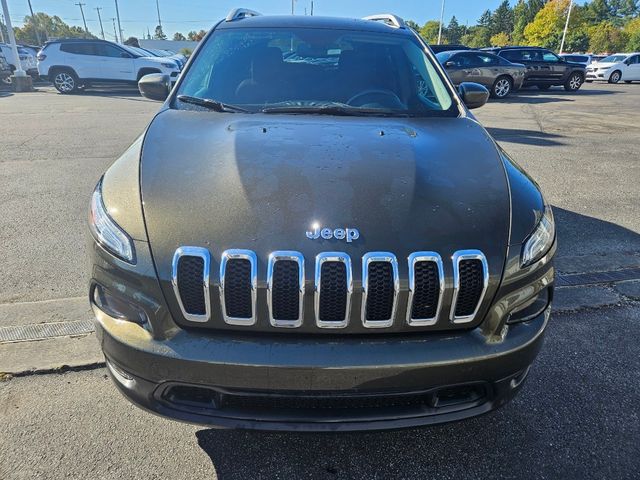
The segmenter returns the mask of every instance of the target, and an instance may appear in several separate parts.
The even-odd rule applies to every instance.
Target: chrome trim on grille
[[[220,269],[220,300],[224,322],[230,325],[251,326],[255,324],[257,319],[256,310],[257,284],[257,258],[255,252],[250,250],[232,249],[223,251],[221,256]],[[251,267],[251,317],[246,318],[240,317],[232,317],[228,316],[224,296],[226,267],[228,262],[235,259],[244,259],[249,260]]]
[[[408,258],[409,276],[408,281],[409,289],[406,318],[407,324],[411,326],[427,326],[436,325],[441,311],[445,289],[445,284],[443,264],[441,256],[437,253],[432,251],[420,251],[410,254]],[[430,318],[412,318],[412,311],[413,299],[415,291],[415,264],[419,262],[432,262],[436,263],[438,269],[439,287],[439,296],[435,316]]]
[[[188,246],[184,246],[177,249],[174,254],[172,261],[172,273],[171,282],[173,286],[174,293],[176,297],[182,313],[186,320],[194,322],[206,322],[210,319],[211,313],[209,290],[210,264],[210,252],[205,248]],[[203,276],[202,280],[205,305],[205,314],[191,314],[187,312],[182,301],[178,285],[178,273],[179,259],[184,256],[199,257],[203,259]]]
[[[388,252],[368,252],[362,258],[362,287],[363,291],[361,309],[361,317],[362,323],[365,328],[386,328],[392,326],[396,313],[399,284],[398,264],[395,254]],[[392,309],[390,318],[382,320],[367,320],[366,304],[368,294],[369,282],[368,267],[371,262],[386,262],[391,264],[394,288]]]
[[[304,257],[300,252],[292,251],[274,251],[269,255],[267,271],[267,294],[270,324],[275,327],[296,328],[302,326],[304,315],[303,310],[305,287],[305,280]],[[273,318],[273,304],[272,300],[273,288],[273,274],[275,263],[282,260],[294,261],[298,264],[299,284],[299,317],[294,320],[286,320]]]
[[[488,267],[487,261],[485,256],[480,250],[461,250],[456,252],[452,255],[453,267],[453,275],[454,289],[450,313],[450,320],[455,324],[469,323],[474,319],[481,305],[487,290],[489,278]],[[481,293],[475,309],[472,314],[464,316],[456,316],[455,313],[460,286],[459,265],[462,260],[481,260],[483,271],[483,289]]]
[[[324,252],[316,255],[315,270],[315,294],[314,303],[315,309],[316,325],[321,328],[343,328],[347,326],[349,321],[351,302],[351,297],[353,289],[351,260],[348,254],[340,252]],[[324,321],[320,319],[321,271],[322,264],[329,261],[341,262],[345,264],[347,290],[345,315],[343,321]]]

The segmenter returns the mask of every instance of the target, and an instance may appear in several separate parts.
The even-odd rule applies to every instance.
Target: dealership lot
[[[558,290],[556,307],[545,346],[520,397],[500,411],[463,423],[403,432],[337,435],[268,434],[217,431],[170,422],[137,410],[118,395],[102,369],[16,378],[0,383],[0,478],[183,478],[390,478],[439,478],[534,477],[632,478],[640,468],[635,439],[639,437],[640,280],[607,281],[620,272],[640,272],[640,135],[640,85],[587,84],[576,94],[567,94],[561,89],[523,91],[504,102],[491,102],[474,113],[506,150],[536,178],[555,210],[559,239],[558,269],[567,287]],[[0,303],[0,327],[46,322],[75,321],[88,314],[85,299],[85,224],[89,196],[101,172],[138,136],[160,106],[126,90],[63,96],[44,86],[38,92],[14,95],[0,91],[0,244],[2,248]],[[49,341],[25,344],[23,348],[46,349]],[[69,341],[96,343],[92,336]]]

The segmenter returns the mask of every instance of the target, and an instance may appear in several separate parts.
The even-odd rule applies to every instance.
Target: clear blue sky
[[[161,18],[165,32],[170,38],[176,30],[185,34],[190,30],[208,29],[218,20],[226,15],[230,9],[239,6],[251,8],[266,14],[290,14],[291,0],[159,0]],[[428,20],[439,19],[441,0],[314,0],[314,14],[319,15],[360,17],[375,13],[391,12],[422,24]],[[75,4],[79,2],[86,3],[84,9],[88,27],[93,34],[100,34],[96,7],[102,7],[101,14],[105,31],[113,40],[113,25],[110,18],[115,17],[114,0],[31,0],[34,11],[42,11],[51,15],[59,15],[67,24],[83,26],[80,11]],[[119,0],[120,19],[125,36],[140,36],[148,28],[152,33],[157,23],[156,0]],[[495,9],[501,0],[445,0],[445,25],[454,14],[461,24],[474,24],[485,9]],[[21,26],[23,18],[29,13],[27,0],[8,0],[9,9],[14,26]],[[311,0],[297,0],[295,6],[296,14],[304,14],[305,10],[310,11]]]

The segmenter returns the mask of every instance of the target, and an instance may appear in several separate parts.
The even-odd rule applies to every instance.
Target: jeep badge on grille
[[[359,238],[360,234],[357,228],[340,228],[332,229],[326,227],[322,228],[317,224],[312,225],[312,230],[306,231],[306,236],[310,239],[314,240],[320,238],[328,240],[334,238],[338,240],[345,240],[349,243]]]

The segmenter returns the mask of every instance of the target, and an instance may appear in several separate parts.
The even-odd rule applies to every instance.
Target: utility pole
[[[569,23],[571,11],[572,10],[573,0],[570,0],[569,9],[568,11],[565,25],[561,42],[560,49],[559,53],[562,54],[563,52],[564,45]]]
[[[28,4],[31,14],[31,18],[33,23],[37,41],[39,46],[43,45],[42,44],[39,32],[38,25],[37,21],[32,8],[31,1],[32,0],[28,0]]]
[[[445,0],[442,0],[441,9],[440,21],[439,25],[438,38],[437,43],[439,46],[441,42],[443,23],[444,12],[445,6]]]
[[[295,15],[295,0],[291,0],[291,15]]]
[[[311,16],[313,16],[314,10],[314,2],[315,1],[311,0],[310,13]]]
[[[157,13],[158,19],[158,26],[159,24],[161,31],[162,29],[161,19],[160,15],[159,4],[159,0],[156,0]]]
[[[102,21],[101,19],[100,10],[103,8],[99,7],[95,7],[97,8],[94,8],[97,12],[99,20],[101,32],[102,39],[104,40],[105,38]]]
[[[88,35],[88,30],[84,14],[83,10],[83,6],[87,5],[85,4],[80,2],[75,4],[76,5],[80,7],[82,17],[85,31]]]
[[[115,24],[116,18],[114,17],[110,18],[112,19],[114,32],[115,42],[118,42],[118,36],[116,28],[116,22]]]
[[[118,24],[118,31],[120,39],[119,41],[122,45],[123,42],[122,33],[121,23],[120,20],[118,4],[118,0],[115,0],[116,15]],[[117,42],[117,38],[116,36],[116,40]]]

